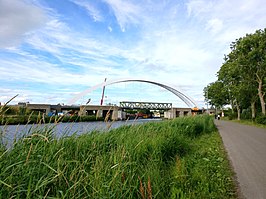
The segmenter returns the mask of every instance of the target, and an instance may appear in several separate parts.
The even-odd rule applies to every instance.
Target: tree
[[[255,104],[258,102],[261,106],[261,111],[264,116],[266,114],[265,109],[266,77],[266,29],[262,30],[258,30],[253,34],[246,34],[246,36],[242,38],[236,39],[230,46],[231,52],[225,56],[225,61],[221,67],[217,74],[218,78],[217,82],[221,82],[216,85],[211,84],[204,89],[206,99],[206,90],[213,89],[217,91],[222,88],[221,93],[226,94],[224,99],[220,99],[221,96],[217,96],[213,94],[213,96],[207,97],[211,103],[220,105],[224,103],[223,100],[231,104],[232,110],[236,107],[238,114],[238,119],[240,119],[241,108],[249,108],[249,103],[251,107],[252,118],[255,118]],[[223,86],[219,88],[218,84],[223,84]]]
[[[240,120],[241,108],[242,97],[244,92],[243,79],[239,70],[235,52],[231,52],[228,56],[225,57],[225,62],[220,69],[218,73],[218,80],[222,82],[225,86],[224,87],[228,94],[228,97],[233,110],[234,107],[236,107],[238,116],[238,120]]]
[[[254,81],[244,81],[243,84],[243,93],[244,93],[241,100],[242,102],[242,104],[247,104],[247,100],[250,105],[251,109],[251,117],[254,119],[256,115],[256,109],[255,105],[258,100],[258,92],[256,88],[257,84],[256,85]],[[245,108],[248,108],[246,105]]]
[[[257,90],[260,101],[261,106],[262,114],[265,115],[265,90],[263,89],[265,85],[266,71],[266,29],[262,30],[258,30],[253,34],[247,34],[245,37],[241,38],[234,43],[233,44],[235,53],[237,54],[237,60],[239,64],[239,69],[243,75],[250,84],[257,84]],[[254,98],[254,102],[256,101]]]
[[[225,88],[223,83],[221,81],[217,81],[210,84],[206,87],[204,89],[204,93],[205,101],[209,104],[218,108],[222,108],[224,105],[228,104],[228,94]]]

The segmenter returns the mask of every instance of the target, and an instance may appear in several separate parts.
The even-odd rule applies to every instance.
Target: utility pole
[[[207,114],[209,115],[208,102],[208,87],[207,89],[207,101],[206,99],[207,107]]]

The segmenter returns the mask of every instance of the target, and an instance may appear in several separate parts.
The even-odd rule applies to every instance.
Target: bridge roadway
[[[141,109],[158,110],[168,110],[172,109],[172,103],[162,103],[146,102],[138,102],[122,101],[124,102],[120,102],[120,108],[125,109]]]
[[[57,104],[59,105],[43,104],[21,104],[17,106],[24,106],[31,110],[38,111],[45,113],[47,115],[52,112],[57,113],[66,112],[64,113],[71,111],[74,113],[78,113],[78,115],[96,115],[96,113],[98,117],[105,117],[107,113],[109,113],[111,117],[112,120],[120,120],[125,119],[123,109],[142,109],[146,108],[152,110],[165,110],[164,115],[165,118],[171,119],[173,118],[186,116],[192,114],[192,109],[190,108],[174,108],[171,103],[162,103],[142,102],[120,102],[123,104],[120,106],[110,106],[104,105],[106,106],[94,105],[79,105],[81,106],[73,105],[63,105]]]

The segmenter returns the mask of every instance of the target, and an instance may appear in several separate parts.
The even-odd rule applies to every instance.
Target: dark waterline
[[[35,131],[35,132],[42,129],[47,128],[52,129],[54,135],[59,138],[59,137],[72,135],[72,134],[76,133],[78,135],[84,133],[90,132],[95,130],[102,131],[107,131],[107,130],[120,127],[124,125],[132,125],[141,124],[149,122],[157,122],[162,120],[160,119],[140,119],[136,120],[121,121],[109,122],[91,122],[69,123],[47,124],[40,124],[18,125],[10,125],[0,126],[0,136],[2,139],[2,143],[7,146],[11,146],[14,141],[15,140],[20,138]]]

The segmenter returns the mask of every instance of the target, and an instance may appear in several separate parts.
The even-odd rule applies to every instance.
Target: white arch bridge
[[[85,90],[77,95],[73,98],[68,101],[68,104],[73,104],[84,96],[93,91],[99,88],[104,87],[115,84],[129,82],[139,82],[151,84],[161,87],[169,91],[175,95],[180,99],[190,108],[198,107],[195,101],[194,100],[183,93],[167,85],[152,81],[137,79],[124,79],[122,80],[117,80],[104,82],[96,85],[90,88]]]
[[[45,113],[48,115],[50,113],[55,113],[55,114],[63,112],[67,112],[78,113],[78,115],[88,115],[95,114],[99,117],[105,118],[108,114],[112,120],[116,120],[125,119],[124,115],[125,111],[124,110],[129,108],[138,109],[164,110],[164,118],[169,118],[167,119],[189,115],[197,114],[197,112],[202,112],[197,107],[196,103],[189,97],[183,93],[167,85],[156,82],[146,80],[134,79],[126,79],[124,80],[120,80],[104,82],[85,90],[77,95],[73,98],[68,101],[68,105],[64,105],[56,104],[58,105],[44,104],[26,104],[27,108]],[[189,107],[185,108],[178,108],[172,107],[171,103],[137,102],[124,102],[118,106],[112,106],[104,105],[106,106],[96,105],[74,105],[74,103],[89,93],[101,87],[119,83],[123,83],[124,82],[139,82],[152,84],[163,88],[171,92],[185,103]]]

